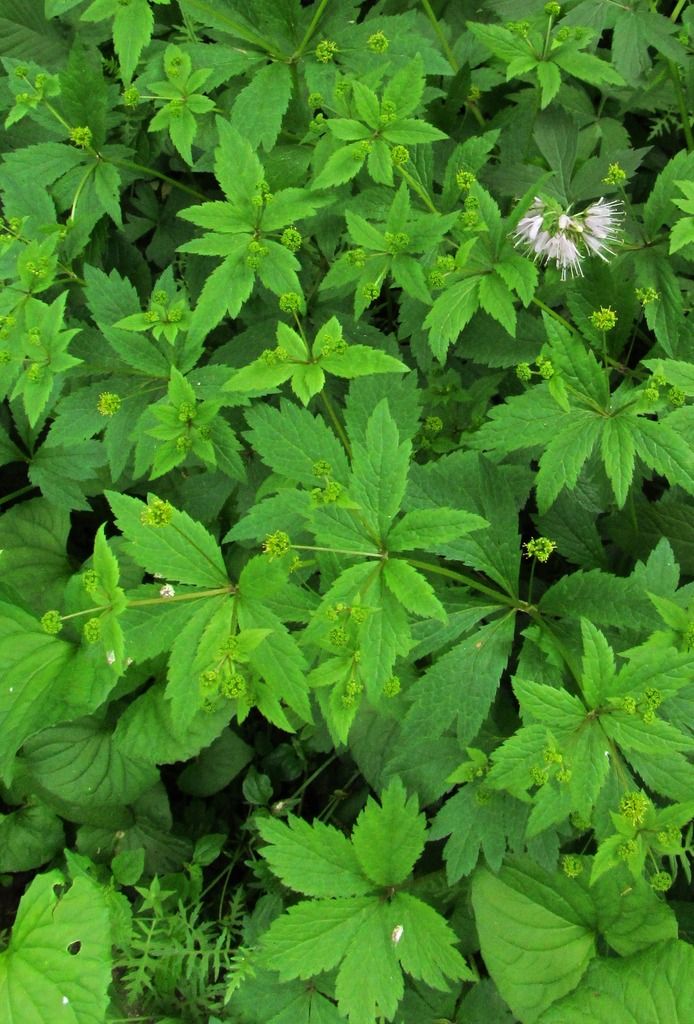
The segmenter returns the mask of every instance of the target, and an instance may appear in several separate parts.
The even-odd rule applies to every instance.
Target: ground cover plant
[[[429,0],[0,0],[2,142],[0,262],[0,569],[0,1018],[4,1023],[240,1024],[688,1024],[694,1002],[691,882],[694,798],[694,334],[691,315],[694,248],[694,9],[688,3]]]

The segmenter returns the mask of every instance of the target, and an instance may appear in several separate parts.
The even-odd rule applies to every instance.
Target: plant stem
[[[306,31],[297,51],[293,54],[291,59],[293,63],[300,58],[313,35],[328,4],[329,0],[321,0]]]
[[[10,493],[0,497],[0,505],[8,503],[14,499],[32,490],[36,489],[36,485],[28,484]]]
[[[379,559],[383,559],[383,554],[379,552],[369,552],[346,549],[339,549],[331,547],[300,545],[292,545],[292,550],[313,551],[322,552]]]
[[[472,577],[462,573],[413,558],[406,558],[405,561],[413,567],[425,570],[454,580],[479,591],[494,599],[498,603],[505,604],[517,608],[519,603],[516,598],[487,586],[479,582]]]
[[[206,597],[211,597],[232,594],[234,591],[231,586],[183,594],[178,594],[172,597],[160,597],[144,599],[128,600],[128,608],[154,605],[169,604],[178,602],[194,600]],[[77,614],[85,614],[83,613],[74,613]]]
[[[440,42],[446,57],[454,72],[458,72],[459,68],[459,64],[443,31],[435,13],[432,8],[429,0],[421,0],[422,6]]]
[[[144,165],[125,159],[115,158],[107,161],[115,165],[139,171],[157,178],[176,188],[201,200],[206,201],[207,197],[201,192],[174,179],[162,172]]]
[[[694,151],[694,139],[690,122],[689,113],[685,96],[683,91],[678,68],[675,62],[671,60],[667,60],[667,64],[672,82],[679,110],[682,129],[686,144],[687,151],[690,153]]]
[[[419,196],[430,211],[435,214],[439,212],[426,190],[412,175],[401,166],[397,166],[396,168],[416,194]]]
[[[321,391],[320,396],[326,411],[331,421],[338,436],[342,443],[350,460],[352,456],[350,443],[344,428],[339,419],[332,403],[325,391]]]

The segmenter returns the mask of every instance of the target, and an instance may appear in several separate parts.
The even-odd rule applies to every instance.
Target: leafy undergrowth
[[[0,505],[0,870],[4,888],[0,1005],[2,1024],[149,1022],[153,1024],[688,1024],[694,1002],[691,882],[694,798],[694,334],[691,313],[694,248],[694,9],[689,4],[424,0],[0,0],[1,103],[5,118],[0,245]]]

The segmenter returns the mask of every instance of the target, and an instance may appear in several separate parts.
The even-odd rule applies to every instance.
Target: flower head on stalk
[[[616,241],[618,237],[618,224],[622,216],[622,201],[605,202],[602,197],[580,213],[572,214],[568,210],[564,211],[557,202],[536,196],[527,212],[519,221],[513,236],[516,245],[524,244],[528,252],[546,264],[553,260],[561,273],[562,280],[566,280],[567,270],[572,276],[583,276],[581,263],[585,256],[598,255],[601,259],[606,260],[605,252],[613,254],[607,243]]]

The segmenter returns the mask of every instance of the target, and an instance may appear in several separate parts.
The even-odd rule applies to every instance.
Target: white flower
[[[602,197],[595,203],[591,204],[582,214],[582,240],[590,252],[595,254],[604,260],[608,259],[602,252],[614,253],[604,242],[614,242],[618,240],[617,228],[623,214],[621,201],[605,202]]]
[[[585,256],[596,255],[605,260],[605,252],[614,254],[606,243],[618,240],[617,227],[622,215],[622,205],[620,201],[605,202],[602,198],[580,213],[574,214],[562,210],[557,204],[549,203],[536,196],[526,214],[519,220],[514,236],[516,246],[524,243],[528,252],[545,264],[553,260],[561,273],[561,279],[565,280],[568,272],[573,276],[583,276],[581,263]]]
[[[176,592],[174,587],[170,584],[167,583],[162,586],[159,591],[160,597],[165,598],[170,598],[174,597]]]

